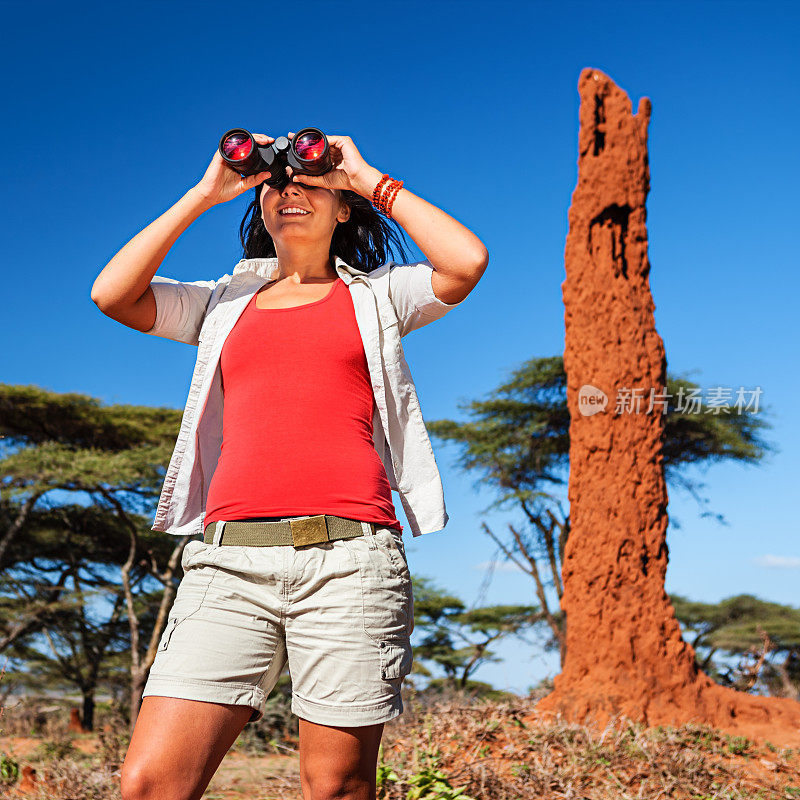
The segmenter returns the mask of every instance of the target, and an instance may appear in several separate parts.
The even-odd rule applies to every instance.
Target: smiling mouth
[[[307,210],[288,208],[290,209],[284,209],[278,212],[279,216],[284,217],[302,217],[306,216],[311,212],[305,211]]]

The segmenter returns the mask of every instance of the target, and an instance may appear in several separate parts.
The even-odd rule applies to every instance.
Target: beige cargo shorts
[[[298,547],[292,545],[240,546],[189,541],[182,555],[183,574],[143,694],[252,706],[251,723],[263,717],[265,703],[288,661],[292,687],[291,712],[314,723],[341,726],[361,726],[388,721],[402,713],[401,685],[412,666],[411,634],[414,627],[412,583],[400,530],[378,526],[373,535],[365,524],[366,535]]]

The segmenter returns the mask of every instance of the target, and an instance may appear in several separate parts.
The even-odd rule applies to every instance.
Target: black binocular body
[[[231,129],[222,136],[219,145],[219,152],[224,161],[244,177],[268,170],[271,175],[264,180],[269,186],[282,190],[290,181],[286,166],[291,166],[294,174],[319,176],[326,173],[333,168],[328,139],[322,131],[313,127],[305,127],[290,140],[287,136],[280,136],[270,145],[259,145],[250,132],[242,128]]]

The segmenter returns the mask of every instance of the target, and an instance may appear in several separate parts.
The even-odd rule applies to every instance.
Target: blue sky
[[[642,94],[653,100],[649,142],[651,181],[648,210],[652,292],[671,373],[687,372],[702,386],[762,387],[761,403],[774,427],[767,435],[780,451],[757,467],[718,465],[701,474],[712,509],[726,515],[727,527],[701,518],[695,501],[674,489],[670,493],[670,560],[666,589],[711,602],[742,591],[799,606],[800,560],[796,499],[800,438],[796,300],[800,283],[797,251],[798,107],[795,48],[799,29],[796,3],[580,3],[364,2],[242,5],[198,3],[105,4],[5,5],[4,84],[2,269],[15,288],[4,303],[4,382],[86,393],[107,402],[183,407],[196,349],[136,332],[104,317],[89,299],[94,278],[118,250],[201,178],[223,131],[239,126],[274,135],[309,125],[352,137],[367,161],[459,219],[482,239],[492,255],[488,270],[463,307],[403,340],[426,420],[458,416],[457,403],[484,396],[526,358],[561,354],[564,346],[563,259],[569,201],[576,182],[578,78],[583,67],[601,68],[628,92],[635,109]],[[515,516],[480,516],[493,497],[473,490],[473,477],[457,471],[452,447],[434,443],[451,519],[445,531],[408,541],[411,570],[472,601],[495,547],[479,527],[484,518],[498,530]],[[230,270],[241,255],[236,231],[249,197],[243,196],[205,213],[173,246],[158,273],[183,280],[212,279]],[[519,691],[557,668],[553,659],[511,643],[499,651],[507,660],[477,672],[477,678]],[[533,602],[531,581],[519,572],[498,569],[485,602]],[[508,159],[498,145],[509,134],[516,143]]]

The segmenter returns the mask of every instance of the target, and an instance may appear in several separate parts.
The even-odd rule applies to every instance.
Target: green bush
[[[0,780],[4,783],[15,783],[19,778],[20,772],[18,763],[12,758],[5,753],[0,753]]]
[[[449,777],[436,766],[439,759],[438,754],[422,753],[423,767],[421,771],[409,777],[407,781],[411,787],[407,794],[407,800],[457,800],[476,800],[464,793],[464,789],[456,789],[450,785]]]

